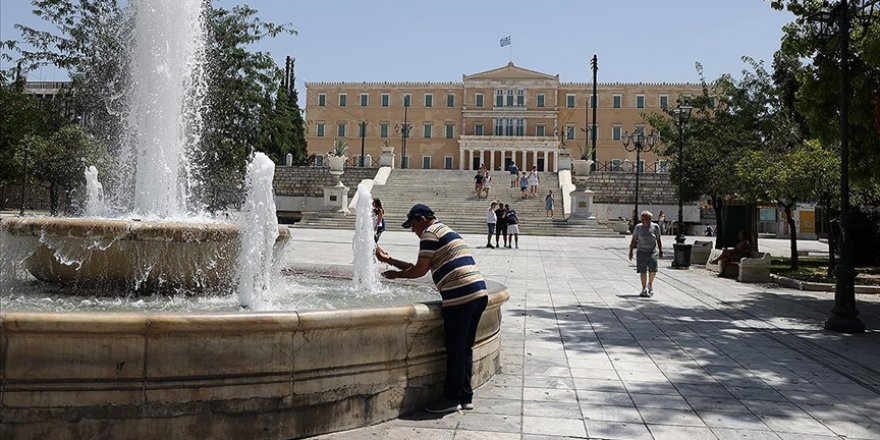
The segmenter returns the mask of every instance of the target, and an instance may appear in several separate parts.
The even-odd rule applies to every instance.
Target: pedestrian
[[[515,246],[518,250],[518,240],[519,230],[518,219],[516,211],[510,208],[509,205],[505,205],[507,212],[507,224],[509,239],[507,247],[510,248],[512,243],[515,241]]]
[[[478,198],[480,197],[482,190],[483,186],[484,176],[482,172],[482,168],[480,171],[479,169],[476,175],[475,175],[473,180],[475,181],[474,191]]]
[[[373,215],[374,239],[377,244],[381,234],[386,230],[386,225],[384,217],[384,210],[381,203],[380,199],[376,198],[378,199],[373,199]]]
[[[486,220],[488,232],[487,243],[486,248],[492,249],[493,247],[491,243],[491,240],[494,234],[497,221],[495,210],[497,204],[494,200],[488,209],[486,216]]]
[[[509,166],[508,170],[510,174],[510,188],[516,188],[519,178],[519,170],[515,162],[511,162],[510,166]]]
[[[539,181],[539,177],[537,167],[533,166],[531,173],[529,175],[528,180],[530,187],[531,197],[536,197]]]
[[[553,192],[554,191],[550,190],[545,198],[545,202],[546,218],[551,220],[554,216],[553,210],[554,204],[554,197]]]
[[[404,278],[409,279],[423,277],[430,269],[435,284],[442,298],[442,313],[444,325],[444,341],[446,352],[446,375],[441,398],[425,407],[425,411],[440,414],[449,413],[462,409],[473,410],[473,390],[471,384],[473,369],[473,348],[480,319],[488,303],[486,283],[468,247],[458,233],[436,219],[432,210],[427,205],[417,204],[410,210],[402,227],[411,229],[420,239],[418,259],[415,264],[394,259],[378,246],[376,251],[377,259],[398,269],[385,271],[382,275],[388,279]]]
[[[665,213],[661,210],[658,215],[658,220],[657,222],[660,228],[661,232],[661,234],[667,234],[667,218]]]
[[[704,233],[705,231],[705,236],[712,236],[713,234],[713,229],[711,225],[706,223]]]
[[[750,256],[750,243],[747,235],[745,231],[741,230],[738,233],[738,242],[733,249],[724,248],[719,256],[708,263],[713,264],[719,264],[719,270],[718,277],[723,277],[726,267],[732,262],[738,262],[743,258]]]
[[[507,212],[504,204],[499,201],[495,211],[496,219],[495,248],[499,247],[499,238],[503,235],[503,246],[508,248],[508,233]]]
[[[521,196],[522,200],[527,198],[528,179],[526,175],[526,172],[523,172],[521,177],[520,178],[520,184]]]
[[[487,198],[490,192],[491,186],[491,182],[492,178],[488,173],[488,171],[486,171],[484,177],[483,183],[483,187],[484,197]]]
[[[653,216],[651,212],[647,211],[643,211],[640,215],[641,222],[634,226],[632,238],[629,247],[629,260],[633,259],[633,250],[636,250],[636,261],[637,271],[640,275],[642,289],[640,295],[642,297],[649,297],[653,295],[653,284],[658,268],[658,257],[662,258],[663,252],[659,225],[651,221]]]

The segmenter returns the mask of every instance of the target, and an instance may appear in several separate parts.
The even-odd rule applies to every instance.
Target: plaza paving
[[[795,291],[770,284],[743,284],[715,277],[705,270],[673,271],[665,260],[658,275],[653,299],[638,298],[640,286],[632,264],[626,258],[627,238],[520,237],[520,249],[474,249],[485,276],[508,285],[511,299],[503,308],[502,371],[475,392],[475,410],[438,417],[419,412],[372,427],[317,437],[323,439],[365,439],[545,440],[569,438],[612,439],[880,439],[880,297],[859,294],[858,305],[869,331],[863,335],[844,335],[822,331],[821,327],[832,305],[833,293]],[[351,231],[293,229],[293,249],[289,260],[313,264],[315,254],[326,264],[351,264]],[[412,262],[417,252],[417,238],[410,232],[385,232],[381,244],[395,256]],[[761,248],[781,256],[789,249],[787,240],[762,240]],[[821,242],[801,241],[800,249],[827,249]],[[470,245],[483,245],[485,237],[464,235]]]

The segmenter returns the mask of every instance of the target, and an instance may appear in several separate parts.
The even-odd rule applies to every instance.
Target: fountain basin
[[[94,287],[137,292],[150,292],[167,290],[204,291],[228,291],[233,285],[236,272],[236,258],[239,251],[239,228],[234,224],[75,218],[34,218],[6,218],[0,221],[0,233],[4,233],[18,250],[28,252],[22,264],[37,279],[47,282],[79,287]],[[274,250],[278,253],[290,236],[288,227],[280,227]]]
[[[189,438],[235,438],[288,439],[365,426],[394,418],[422,406],[440,395],[445,369],[442,317],[439,301],[395,307],[309,312],[218,314],[48,313],[7,312],[0,315],[0,438],[51,438],[55,439],[112,438],[167,439],[182,436]],[[505,286],[489,281],[489,304],[481,320],[474,349],[474,387],[483,383],[500,369],[500,306],[509,298]]]

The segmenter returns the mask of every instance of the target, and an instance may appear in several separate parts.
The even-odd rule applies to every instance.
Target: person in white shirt
[[[488,209],[486,216],[486,220],[488,232],[488,235],[486,248],[493,248],[495,247],[491,244],[491,240],[494,234],[497,221],[495,210],[498,202],[493,201]]]

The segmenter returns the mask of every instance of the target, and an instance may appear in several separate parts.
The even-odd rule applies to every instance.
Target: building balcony
[[[466,148],[540,148],[544,149],[553,148],[558,148],[559,144],[559,139],[552,136],[508,136],[486,135],[462,135],[459,139],[460,146]]]

